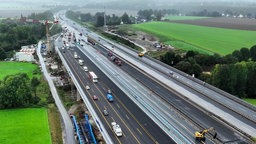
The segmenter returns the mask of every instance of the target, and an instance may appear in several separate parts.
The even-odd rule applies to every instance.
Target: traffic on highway
[[[57,41],[56,46],[70,69],[85,95],[81,94],[82,100],[88,99],[94,110],[114,143],[196,143],[201,140],[207,143],[226,143],[230,142],[241,143],[250,143],[249,137],[254,137],[256,132],[256,122],[255,114],[256,110],[236,99],[231,99],[229,95],[211,86],[177,70],[161,63],[137,52],[103,38],[68,19],[62,14],[57,15],[62,18],[62,22],[65,32],[61,35]],[[211,98],[209,95],[215,95]],[[239,109],[236,105],[240,105]]]

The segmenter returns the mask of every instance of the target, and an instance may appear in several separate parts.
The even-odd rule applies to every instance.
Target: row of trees
[[[89,13],[82,13],[78,12],[68,11],[67,14],[68,17],[74,19],[81,20],[83,22],[92,23],[94,26],[99,27],[100,27],[104,25],[104,12],[98,12],[94,15],[93,15]],[[129,17],[127,13],[125,13],[120,17],[114,14],[110,15],[106,15],[106,24],[109,25],[120,25],[122,21],[125,24],[130,24],[135,22],[134,17]]]
[[[193,51],[188,51],[185,55],[177,54],[176,52],[172,51],[167,52],[166,54],[160,57],[161,61],[178,69],[186,73],[191,75],[193,74],[197,77],[204,81],[206,81],[211,84],[223,90],[231,93],[237,96],[241,97],[245,97],[256,98],[256,90],[253,88],[256,87],[256,83],[251,81],[256,78],[255,68],[256,64],[256,45],[249,49],[247,48],[242,48],[233,52],[233,53],[225,56],[221,56],[216,54],[214,55],[209,55],[201,54],[197,52]],[[211,75],[202,72],[212,70]]]
[[[192,12],[189,14],[187,15],[196,16],[211,17],[220,17],[223,15],[217,11],[214,11],[210,12],[206,9],[203,10],[198,12]]]
[[[0,108],[8,108],[25,107],[32,106],[30,105],[37,104],[40,100],[40,99],[36,94],[36,88],[40,83],[38,79],[34,77],[30,80],[26,73],[21,73],[19,74],[13,75],[9,75],[5,77],[1,82],[0,80]],[[34,92],[34,96],[33,94]]]
[[[156,10],[150,9],[147,9],[143,10],[139,10],[137,14],[138,15],[138,19],[145,19],[147,21],[155,20],[160,21],[164,15],[177,15],[181,12],[177,11],[179,10],[171,9]]]
[[[137,17],[131,16],[130,16],[126,13],[125,13],[121,16],[120,17],[114,14],[110,15],[106,15],[106,24],[109,25],[119,25],[122,23],[127,24],[131,24],[136,23],[136,21],[144,20],[148,21],[155,20],[161,20],[164,15],[170,15],[170,14],[174,15],[178,15],[180,11],[173,9],[155,10],[151,9],[147,9],[145,10],[139,10],[137,14],[138,15]],[[89,13],[82,13],[78,12],[68,11],[67,14],[68,17],[73,19],[80,20],[83,22],[87,22],[92,23],[97,27],[100,27],[104,25],[104,12],[98,12],[94,15],[93,15]]]

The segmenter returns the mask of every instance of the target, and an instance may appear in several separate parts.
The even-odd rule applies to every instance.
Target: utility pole
[[[107,30],[106,19],[106,15],[105,6],[104,8],[104,29]]]

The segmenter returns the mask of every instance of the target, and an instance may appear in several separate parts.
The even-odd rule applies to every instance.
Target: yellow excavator
[[[214,128],[212,126],[211,128],[203,130],[204,131],[197,131],[195,132],[195,136],[196,140],[201,141],[205,141],[205,133],[212,131],[214,132],[213,140],[214,139],[217,137],[217,133],[216,133]]]
[[[145,53],[142,52],[138,53],[139,58],[140,57],[143,57],[145,55],[143,54]]]

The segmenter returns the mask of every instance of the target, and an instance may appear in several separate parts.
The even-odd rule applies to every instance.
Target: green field
[[[28,108],[24,109],[18,109],[0,110],[0,143],[3,144],[51,144],[51,137],[48,122],[47,109],[41,108]]]
[[[217,53],[221,55],[224,55],[232,53],[235,50],[241,49],[243,47],[250,48],[256,44],[255,39],[256,35],[255,31],[235,30],[219,28],[208,27],[182,24],[163,22],[150,22],[148,23],[144,23],[140,24],[132,25],[133,28],[141,30],[150,33],[159,37],[162,42],[172,45],[176,48],[188,50],[193,49],[197,50],[201,52],[210,54]]]
[[[5,76],[19,73],[27,73],[30,78],[34,77],[33,76],[33,71],[38,68],[38,66],[34,64],[22,62],[0,62],[0,79],[3,79]]]
[[[210,17],[206,17],[192,16],[175,16],[167,15],[169,16],[165,16],[164,19],[173,20],[194,20],[199,19],[208,18]]]

